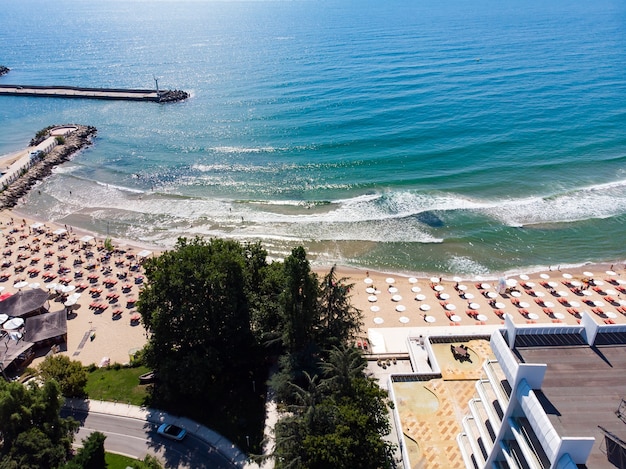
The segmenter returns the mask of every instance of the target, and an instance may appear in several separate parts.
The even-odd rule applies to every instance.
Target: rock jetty
[[[80,150],[90,145],[97,131],[95,127],[90,126],[72,125],[76,130],[64,137],[64,142],[55,147],[40,161],[36,163],[18,179],[0,193],[0,209],[13,208],[18,202],[37,182],[42,180],[51,174],[54,167],[67,161]]]
[[[0,65],[0,76],[2,76],[8,73],[11,70],[7,67],[2,65]]]
[[[170,102],[183,101],[189,97],[189,93],[181,90],[167,90],[165,91],[159,91],[158,95],[159,97],[158,102],[163,103]]]

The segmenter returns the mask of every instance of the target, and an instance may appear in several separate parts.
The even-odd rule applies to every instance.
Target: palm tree
[[[321,364],[321,368],[327,380],[325,380],[332,391],[340,395],[352,395],[352,383],[354,379],[363,378],[363,371],[366,366],[366,361],[359,350],[354,347],[344,345],[340,347],[333,347],[328,354],[328,360]]]

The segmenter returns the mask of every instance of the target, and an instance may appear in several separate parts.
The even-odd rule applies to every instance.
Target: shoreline
[[[626,307],[626,290],[620,291],[626,284],[626,266],[624,261],[603,262],[514,269],[504,272],[481,275],[458,275],[433,272],[409,272],[405,270],[377,269],[311,260],[311,269],[321,279],[335,264],[337,276],[353,286],[350,296],[351,304],[362,312],[363,320],[360,339],[369,338],[372,330],[394,328],[446,328],[458,325],[496,327],[502,324],[502,313],[511,315],[514,321],[542,325],[556,323],[571,325],[578,324],[582,313],[593,314],[594,319],[600,322],[612,321],[626,324],[626,312],[618,308]],[[112,320],[110,312],[138,294],[142,285],[132,285],[132,292],[117,290],[121,304],[107,303],[108,313],[100,314],[91,311],[92,296],[84,292],[78,302],[76,313],[68,322],[68,339],[64,353],[84,364],[97,363],[106,355],[113,362],[126,363],[130,350],[142,347],[148,339],[142,325],[128,325],[128,318],[134,311],[132,307],[123,309],[122,320]],[[4,248],[7,252],[15,242],[8,243],[9,232],[21,224],[20,244],[31,244],[35,236],[30,227],[35,223],[44,223],[48,233],[62,228],[68,229],[74,241],[83,236],[93,236],[95,246],[102,244],[107,237],[99,233],[29,216],[12,206],[0,209],[0,222],[6,242]],[[580,282],[587,281],[588,273],[601,285],[608,283],[601,292],[589,291],[589,297],[576,296],[565,288],[568,277]],[[37,275],[25,277],[10,265],[20,263],[16,246],[9,265],[2,271],[9,274],[3,286],[5,293],[15,293],[19,290],[12,286],[19,280],[39,281]],[[168,249],[132,240],[108,236],[118,248],[129,251],[150,250],[152,255],[158,255]],[[69,159],[92,141],[84,138],[81,145],[61,149],[63,159],[54,164],[60,164]],[[49,259],[60,258],[66,248],[57,242],[50,249]],[[38,173],[29,176],[27,190],[50,173]],[[511,280],[513,288],[501,291],[500,278]],[[122,255],[116,255],[124,269],[137,260],[129,261]],[[113,275],[109,272],[100,274],[95,286],[105,285],[106,275]],[[535,301],[540,296],[546,298],[551,306],[541,306]],[[460,283],[472,297],[463,297],[457,287]],[[578,304],[576,314],[570,312],[567,301]],[[599,304],[581,306],[581,302],[591,299]],[[142,274],[128,269],[129,279]],[[98,338],[90,341],[84,340],[96,332]],[[608,305],[601,300],[611,297],[615,300]],[[0,158],[0,165],[15,154]],[[106,288],[105,294],[117,292],[114,288]],[[528,306],[517,306],[518,297]],[[605,311],[596,313],[600,303]],[[70,261],[80,255],[73,252]],[[79,284],[78,276],[70,282]],[[521,286],[527,282],[534,287]],[[607,271],[614,271],[609,279]],[[547,282],[555,285],[548,289]]]

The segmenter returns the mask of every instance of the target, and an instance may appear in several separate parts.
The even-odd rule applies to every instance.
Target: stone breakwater
[[[159,93],[159,102],[174,102],[186,100],[189,96],[189,93],[181,90],[167,90]]]
[[[19,199],[28,193],[28,192],[35,184],[51,174],[54,167],[70,160],[72,156],[82,149],[90,145],[97,131],[95,127],[90,126],[72,125],[76,130],[64,137],[64,142],[58,145],[53,149],[40,161],[36,163],[18,179],[0,193],[0,209],[12,208],[18,203]]]

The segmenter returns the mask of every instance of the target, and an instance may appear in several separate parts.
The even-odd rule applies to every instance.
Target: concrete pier
[[[187,92],[175,90],[122,89],[92,88],[60,86],[42,86],[20,85],[0,85],[0,95],[42,97],[78,98],[87,99],[122,100],[164,102],[170,102],[184,100],[189,96]]]

